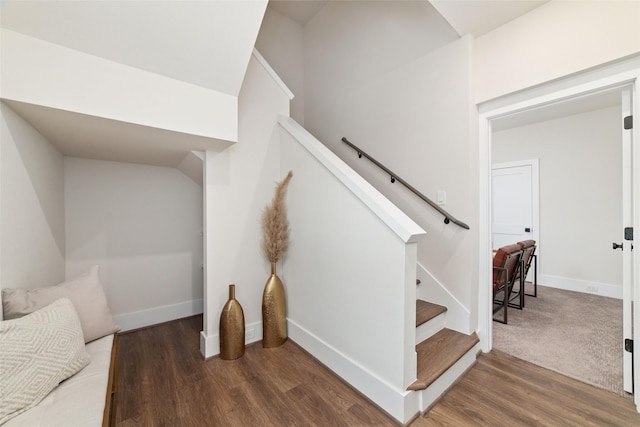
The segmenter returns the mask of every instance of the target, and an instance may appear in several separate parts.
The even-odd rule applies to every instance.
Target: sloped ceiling
[[[123,64],[235,96],[239,94],[245,72],[267,4],[266,0],[242,1],[223,0],[209,1],[46,1],[3,0],[1,4],[1,23],[4,28]]]
[[[430,3],[447,21],[460,37],[469,34],[477,37],[518,17],[547,2],[549,0],[416,0]],[[341,0],[270,0],[269,7],[288,17],[304,27],[325,5],[329,1],[343,1]]]
[[[1,0],[0,5],[1,27],[119,63],[231,95],[238,95],[268,0],[164,1],[105,1],[91,0],[57,1]],[[205,141],[191,135],[185,135],[28,104],[5,100],[9,104],[66,155],[99,159],[174,166],[192,149],[224,149],[225,143],[221,141]],[[434,0],[430,2],[460,35],[470,33],[477,36],[537,7],[545,1],[464,1]],[[271,0],[270,6],[303,26],[326,5],[327,0]]]
[[[178,167],[189,152],[193,150],[202,150],[221,151],[230,146],[230,142],[119,121],[10,100],[2,101],[28,122],[63,154],[67,156],[100,160],[144,164],[171,167]]]
[[[277,11],[283,15],[286,16],[304,27],[308,21],[312,19],[326,4],[328,0],[269,0],[269,7]]]
[[[110,1],[89,0],[61,1],[1,0],[0,5],[0,22],[2,27],[9,30],[131,67],[237,97],[240,91],[268,0],[237,1],[233,0],[199,1]],[[221,150],[230,145],[229,141],[224,141],[128,123],[12,100],[5,99],[4,102],[19,114],[64,154],[68,156],[165,166],[178,166],[190,150]],[[43,70],[42,78],[47,79],[47,72]]]
[[[549,0],[502,0],[496,1],[484,0],[480,1],[476,0],[430,0],[430,2],[436,9],[449,23],[456,31],[460,37],[471,33],[474,37],[478,37],[534,9],[547,2]]]

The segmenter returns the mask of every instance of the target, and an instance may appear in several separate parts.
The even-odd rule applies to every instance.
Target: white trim
[[[633,216],[632,223],[637,229],[640,225],[640,150],[634,148],[640,147],[640,132],[637,131],[637,118],[640,111],[638,105],[640,102],[640,65],[636,70],[636,75],[631,92],[632,114],[636,119],[636,124],[632,136],[633,158],[633,180],[632,184],[633,192]],[[636,343],[640,342],[640,299],[640,250],[634,250],[632,254],[633,275],[631,295],[624,295],[634,300],[632,317],[633,319],[633,334],[632,338]],[[633,371],[633,387],[636,391],[634,395],[634,401],[637,411],[640,412],[640,376],[640,357],[640,351],[636,351],[632,353],[633,361],[633,366],[637,367]]]
[[[253,55],[261,66],[264,68],[267,73],[276,83],[288,97],[291,101],[295,95],[291,91],[286,85],[275,71],[269,64],[264,57],[260,54],[255,47],[253,50]]]
[[[590,294],[619,299],[623,297],[622,290],[623,292],[622,286],[613,284],[576,279],[558,276],[548,275],[539,275],[538,280],[538,284],[544,284],[542,286]]]
[[[203,313],[203,300],[199,299],[170,305],[161,306],[139,311],[126,313],[113,316],[115,322],[121,329],[121,331],[126,331],[191,316]]]
[[[211,357],[218,355],[220,353],[219,342],[219,334],[211,335],[206,335],[204,331],[200,331],[200,349],[201,353],[205,359]]]
[[[329,171],[345,186],[353,193],[393,231],[404,243],[416,243],[421,236],[427,234],[424,230],[369,183],[352,169],[343,161],[294,120],[287,116],[279,115],[278,120],[280,126],[290,134]]]
[[[220,353],[220,338],[219,333],[207,336],[202,330],[200,333],[200,351],[206,359],[217,355]],[[262,322],[258,321],[250,324],[245,324],[245,345],[251,344],[262,340],[263,335]]]
[[[370,371],[316,336],[295,322],[288,319],[288,335],[293,341],[315,357],[348,383],[378,405],[391,416],[403,424],[414,418],[419,412],[418,393],[404,390],[399,390],[380,378]]]
[[[622,174],[623,178],[622,187],[623,200],[622,213],[622,227],[633,227],[633,182],[634,172],[633,167],[634,161],[632,136],[633,138],[633,130],[622,130]],[[623,262],[622,283],[623,305],[623,333],[622,338],[624,343],[626,339],[633,339],[633,301],[632,294],[634,265],[633,260],[633,245],[623,245]],[[625,351],[623,355],[623,390],[629,393],[633,393],[633,354]],[[623,89],[621,96],[621,119],[632,114],[632,96],[631,89]],[[621,238],[624,242],[624,231],[620,229]]]
[[[489,351],[492,346],[491,283],[491,245],[491,218],[490,214],[491,188],[491,121],[510,114],[613,88],[633,85],[634,99],[640,100],[639,88],[636,82],[640,80],[640,56],[635,56],[630,59],[589,71],[491,101],[479,105],[479,220],[479,275],[480,285],[478,315],[478,331],[483,351]],[[640,174],[634,174],[634,224],[640,224]],[[640,342],[640,304],[634,304],[634,338]],[[640,295],[640,268],[635,268],[634,273],[634,295]],[[634,371],[634,383],[640,389],[640,368]],[[640,165],[640,150],[634,150],[634,164]],[[640,265],[640,251],[634,251],[634,265]],[[640,393],[636,393],[634,397],[636,407],[640,412]],[[635,352],[634,363],[640,367],[640,352]],[[640,139],[638,132],[634,132],[634,143],[637,147]],[[634,113],[637,113],[637,101],[634,104]]]
[[[491,120],[519,112],[616,87],[627,85],[637,79],[640,68],[640,58],[633,58],[625,63],[619,63],[561,81],[553,82],[543,86],[485,103],[479,106],[479,180],[480,184],[479,193],[480,212],[479,233],[479,273],[481,290],[479,294],[479,334],[483,351],[488,351],[492,348],[491,335],[492,326],[491,305],[491,276],[490,272],[491,258],[491,214]]]

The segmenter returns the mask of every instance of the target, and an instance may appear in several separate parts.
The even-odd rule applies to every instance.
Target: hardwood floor
[[[119,346],[119,390],[116,420],[118,426],[397,426],[394,420],[291,341],[276,349],[263,349],[260,343],[248,345],[244,357],[233,361],[225,361],[215,357],[205,361],[199,353],[199,335],[203,317],[197,316],[120,335]],[[478,363],[426,415],[416,419],[410,426],[504,426],[527,425],[554,426],[639,426],[640,418],[631,401],[498,352],[479,356]]]

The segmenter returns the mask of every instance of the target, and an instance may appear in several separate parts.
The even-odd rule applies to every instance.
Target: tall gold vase
[[[240,304],[235,298],[235,284],[229,285],[229,298],[222,310],[219,329],[220,343],[220,358],[224,360],[231,360],[239,358],[244,355],[245,349],[245,325],[243,309]]]
[[[267,281],[264,289],[262,303],[263,335],[263,348],[271,348],[281,346],[287,340],[286,317],[286,300],[284,287],[282,282],[276,273],[276,263],[271,263],[271,275]]]

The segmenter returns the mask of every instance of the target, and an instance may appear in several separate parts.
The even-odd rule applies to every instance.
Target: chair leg
[[[533,254],[533,263],[534,273],[533,271],[534,278],[533,282],[534,290],[533,294],[525,294],[528,296],[537,297],[537,254]]]
[[[503,311],[502,319],[494,317],[492,320],[500,323],[507,324],[508,317],[507,310],[509,305],[508,302],[508,298],[509,294],[507,291],[506,285],[504,289],[503,287],[504,298],[500,301],[494,298],[493,301],[494,304],[499,304],[498,308],[493,308],[493,314],[501,310]]]
[[[504,324],[507,324],[507,317],[509,302],[508,304],[509,298],[508,286],[505,285],[504,292],[504,300],[503,304],[504,316]]]
[[[518,298],[518,303],[509,303],[509,306],[521,310],[524,308],[524,295],[525,287],[524,289],[525,284],[524,271],[524,262],[520,260],[519,271],[519,278],[518,276],[519,284],[518,293],[514,297],[510,298],[510,301]],[[515,283],[513,283],[511,288],[509,292],[510,296],[514,291]]]

